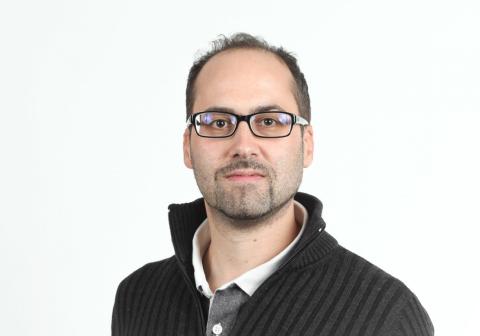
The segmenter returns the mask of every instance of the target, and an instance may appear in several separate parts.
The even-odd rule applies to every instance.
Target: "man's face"
[[[311,127],[307,126],[302,138],[300,126],[294,126],[290,135],[283,138],[260,138],[253,135],[246,122],[240,122],[233,136],[226,138],[204,138],[187,129],[184,134],[184,159],[186,166],[193,169],[197,184],[208,206],[217,210],[235,222],[239,223],[248,221],[253,223],[274,213],[289,201],[297,191],[302,179],[303,169],[311,163],[313,150],[313,139]],[[198,112],[207,110],[228,109],[239,115],[251,114],[260,108],[271,107],[270,109],[287,111],[299,115],[298,108],[293,92],[293,78],[287,66],[273,54],[258,50],[240,49],[222,52],[209,60],[201,71],[196,81],[193,111]]]

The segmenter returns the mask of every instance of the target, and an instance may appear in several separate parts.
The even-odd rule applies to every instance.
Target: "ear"
[[[305,126],[304,131],[303,139],[304,161],[303,166],[304,164],[304,168],[306,168],[311,165],[311,164],[313,160],[314,144],[313,129],[311,125],[307,125],[309,126]]]
[[[183,151],[184,163],[186,167],[192,169],[193,167],[192,163],[190,146],[191,136],[191,129],[187,127],[184,132],[183,137]]]

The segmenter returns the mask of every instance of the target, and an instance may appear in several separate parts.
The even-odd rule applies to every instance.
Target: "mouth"
[[[230,181],[235,182],[253,182],[258,181],[266,177],[265,176],[262,172],[261,172],[254,170],[235,170],[225,175],[225,178]]]

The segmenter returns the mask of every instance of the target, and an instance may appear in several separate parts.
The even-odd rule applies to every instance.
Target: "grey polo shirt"
[[[285,249],[268,261],[242,274],[238,277],[229,282],[221,285],[213,294],[207,281],[202,262],[203,256],[210,243],[210,232],[207,219],[199,226],[195,233],[193,240],[192,261],[194,272],[196,287],[203,295],[209,299],[210,305],[206,333],[207,336],[213,336],[217,335],[228,336],[235,322],[237,313],[239,309],[265,280],[277,270],[285,259],[288,253],[299,240],[304,230],[309,215],[303,205],[294,200],[294,210],[296,222],[302,226],[298,234],[295,238]]]

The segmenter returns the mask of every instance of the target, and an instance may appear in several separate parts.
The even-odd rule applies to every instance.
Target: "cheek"
[[[194,170],[201,170],[202,175],[214,174],[215,169],[218,159],[217,151],[213,149],[211,145],[204,143],[201,141],[192,141],[191,151],[192,165]]]
[[[298,159],[298,156],[301,155],[303,156],[303,142],[301,136],[298,134],[292,132],[292,134],[288,137],[283,139],[287,141],[280,143],[280,142],[272,144],[270,147],[269,145],[271,158],[275,161],[280,160],[288,162],[293,162]]]
[[[293,144],[286,149],[286,147],[280,146],[273,146],[270,152],[270,156],[269,160],[276,174],[277,179],[282,180],[286,180],[298,175],[303,169],[303,153],[302,142],[297,143]]]

